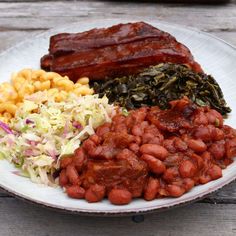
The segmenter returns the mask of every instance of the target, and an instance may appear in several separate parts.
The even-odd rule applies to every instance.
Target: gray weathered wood
[[[168,1],[160,0],[129,0],[131,3],[132,1],[137,3],[142,2],[148,2],[162,3],[188,3],[192,5],[193,1],[194,2],[196,3],[198,0],[191,1],[191,2],[187,0],[166,0]],[[60,0],[0,0],[0,2],[34,2],[43,2],[48,1],[46,2],[53,1],[62,1]],[[231,2],[235,2],[235,0],[203,0],[199,0],[199,3],[215,3],[220,3],[218,2],[225,4]],[[79,2],[86,1],[88,2],[92,0],[68,0],[66,1],[71,1],[75,2],[77,1]]]
[[[31,235],[41,236],[52,235],[130,235],[168,235],[175,236],[179,235],[183,236],[188,235],[212,235],[216,236],[225,235],[236,235],[236,182],[227,186],[198,203],[188,206],[161,213],[153,214],[145,216],[145,221],[139,224],[132,222],[130,217],[114,218],[92,218],[68,215],[44,209],[18,200],[0,190],[0,236]],[[6,48],[46,30],[67,23],[84,21],[88,19],[96,19],[131,16],[140,18],[140,20],[144,20],[149,17],[196,28],[210,33],[236,45],[236,0],[232,0],[230,4],[213,6],[215,5],[211,5],[161,4],[133,1],[125,2],[93,0],[47,1],[0,0],[0,52]]]
[[[45,30],[59,25],[77,21],[95,18],[109,17],[128,16],[132,15],[146,18],[151,15],[159,19],[194,27],[202,29],[236,45],[236,0],[230,4],[219,6],[199,6],[193,7],[190,5],[160,4],[140,3],[142,4],[130,3],[123,3],[104,1],[106,2],[96,1],[58,2],[49,2],[11,3],[4,3],[0,0],[0,51],[16,43],[33,36]],[[234,184],[208,198],[209,201],[235,201],[236,197],[236,191],[232,192],[236,184]],[[187,21],[185,16],[190,19],[192,19]],[[5,195],[0,192],[0,196]]]
[[[236,233],[236,205],[229,204],[225,205],[195,204],[190,206],[173,209],[167,212],[145,215],[144,221],[140,223],[136,223],[131,220],[131,217],[113,218],[84,217],[59,213],[21,202],[17,200],[6,198],[8,199],[0,199],[0,235],[19,235],[28,236],[35,235],[39,236],[54,235],[58,236],[71,235],[101,236],[112,235],[116,236],[121,235],[135,235],[139,236],[148,235],[152,236],[157,235],[185,236],[192,235],[223,236],[221,235],[234,236]]]
[[[0,1],[0,50],[4,49],[13,44],[44,30],[64,24],[74,22],[79,22],[88,19],[114,17],[124,17],[132,15],[138,17],[142,20],[149,17],[167,21],[192,27],[194,27],[213,34],[235,45],[236,45],[236,39],[235,35],[236,29],[236,0],[235,0],[230,4],[219,6],[200,6],[198,5],[194,7],[190,5],[164,4],[144,3],[137,4],[133,2],[129,3],[110,2],[108,1],[103,2],[99,1],[55,2],[5,3]]]
[[[12,3],[0,3],[0,29],[5,30],[25,30],[46,29],[66,23],[83,20],[87,17],[92,18],[114,17],[137,16],[141,18],[150,17],[190,26],[192,26],[207,31],[216,32],[221,31],[228,32],[236,30],[236,10],[234,2],[220,7],[218,6],[199,6],[193,7],[190,5],[176,5],[166,4],[168,5],[149,3],[140,3],[138,4],[134,2],[128,3],[112,2],[90,1],[88,2],[60,2]]]
[[[217,203],[232,203],[236,204],[236,182],[234,182],[226,186],[220,190],[213,194],[209,195],[206,199],[202,200],[202,202]]]

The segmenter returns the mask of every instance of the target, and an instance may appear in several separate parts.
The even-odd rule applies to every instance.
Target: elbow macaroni
[[[62,101],[66,99],[69,93],[74,93],[77,95],[89,95],[93,94],[93,90],[89,86],[89,79],[86,77],[81,78],[75,83],[66,76],[62,76],[54,72],[48,72],[41,70],[23,69],[17,73],[13,73],[11,78],[11,82],[5,82],[0,85],[0,120],[6,123],[8,123],[12,117],[14,117],[17,109],[22,103],[25,96],[30,95],[34,93],[39,91],[43,91],[47,90],[50,97],[51,96],[58,102]]]

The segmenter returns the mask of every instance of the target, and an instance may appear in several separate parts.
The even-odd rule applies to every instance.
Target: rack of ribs
[[[81,77],[86,76],[93,80],[100,80],[139,73],[143,68],[161,63],[168,62],[179,64],[186,64],[193,70],[197,72],[202,72],[200,65],[195,61],[189,49],[185,46],[177,41],[173,36],[146,23],[142,22],[135,23],[119,24],[108,28],[94,29],[80,33],[63,33],[52,36],[50,39],[49,53],[41,58],[41,68],[47,71],[53,71],[63,75],[67,75],[71,80],[76,81]]]

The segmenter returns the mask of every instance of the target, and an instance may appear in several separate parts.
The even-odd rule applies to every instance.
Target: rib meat
[[[143,22],[137,22],[117,25],[104,29],[95,29],[81,33],[73,34],[63,33],[51,37],[50,42],[49,54],[41,58],[41,67],[46,70],[57,72],[63,75],[67,75],[71,80],[75,81],[80,77],[87,76],[92,80],[102,80],[102,79],[138,73],[144,68],[148,66],[164,62],[170,62],[180,64],[186,64],[195,71],[201,72],[202,70],[199,64],[195,62],[191,53],[187,47],[180,43],[171,35]]]
[[[130,163],[130,162],[126,160],[108,160],[110,161],[98,160],[100,161],[89,160],[87,164],[87,169],[82,173],[81,178],[83,187],[86,189],[95,183],[105,186],[108,192],[112,190],[112,188],[116,187],[125,188],[129,190],[132,193],[133,197],[141,197],[147,178],[148,171],[146,163],[137,158]]]

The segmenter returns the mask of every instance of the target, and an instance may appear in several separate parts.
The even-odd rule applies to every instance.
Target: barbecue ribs
[[[120,77],[124,75],[135,74],[139,72],[144,68],[153,65],[164,62],[168,62],[187,65],[193,70],[197,72],[202,72],[200,65],[194,61],[193,57],[190,51],[187,47],[180,43],[171,35],[143,22],[120,24],[108,28],[94,29],[84,32],[75,34],[63,33],[52,36],[50,40],[49,54],[41,58],[41,68],[49,71],[53,71],[63,75],[67,75],[71,80],[75,81],[81,77],[86,76],[93,80],[102,80],[106,78]]]

